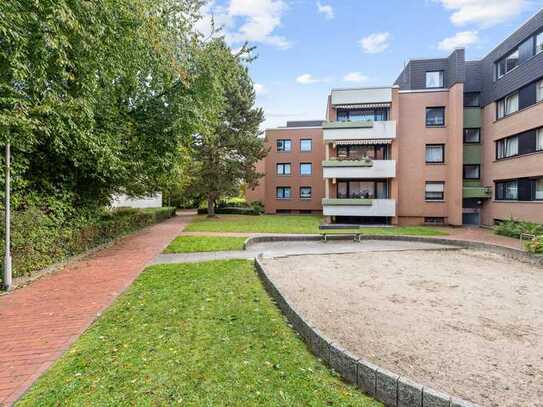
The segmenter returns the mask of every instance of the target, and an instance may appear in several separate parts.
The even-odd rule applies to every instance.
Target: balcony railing
[[[326,179],[340,178],[345,179],[353,179],[392,178],[396,177],[396,160],[328,160],[322,162],[323,172],[323,177]]]
[[[344,140],[376,140],[374,139],[390,140],[396,138],[396,121],[354,121],[352,122],[325,122],[323,125],[323,133],[324,141],[332,143],[332,142]]]
[[[492,188],[490,187],[476,186],[472,187],[464,187],[463,190],[463,198],[479,198],[483,199],[492,197]]]
[[[393,217],[396,213],[396,201],[393,199],[335,199],[326,198],[322,199],[323,211],[324,216],[362,216]]]

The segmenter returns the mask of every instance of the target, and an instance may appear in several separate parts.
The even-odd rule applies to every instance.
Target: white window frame
[[[536,47],[535,52],[536,55],[542,52],[543,52],[543,32],[540,33],[536,35],[535,44]]]
[[[535,180],[535,200],[543,200],[543,178],[540,178]]]
[[[312,174],[312,163],[306,162],[302,163],[300,163],[300,176],[311,176]],[[303,172],[303,168],[304,166],[308,166],[309,170],[309,173],[305,173]]]
[[[300,142],[300,151],[303,152],[311,152],[312,150],[312,139],[301,139]],[[308,142],[309,144],[309,149],[305,149],[303,148],[304,144],[304,142]]]
[[[438,71],[427,71],[425,74],[425,78],[426,88],[430,89],[439,88],[443,88],[444,86],[444,73],[443,69]],[[434,78],[433,74],[438,74],[437,78],[435,76]],[[437,84],[433,85],[436,81],[436,78],[437,80]]]
[[[498,119],[506,117],[518,111],[519,109],[519,92],[514,93],[509,95],[499,100],[497,104],[498,104],[497,109],[498,114],[497,115]]]
[[[536,83],[536,102],[540,102],[543,101],[543,79],[542,79],[537,82]]]
[[[536,130],[536,151],[543,151],[543,127]]]
[[[425,200],[428,201],[444,201],[445,183],[441,181],[428,181],[425,185]],[[428,193],[440,193],[441,195],[440,197],[436,198],[432,198],[428,196]]]
[[[291,163],[277,163],[276,166],[276,172],[278,176],[288,176],[292,174],[292,167]],[[285,168],[288,168],[288,172],[284,171],[287,169]],[[282,171],[280,171],[280,168],[282,168]]]

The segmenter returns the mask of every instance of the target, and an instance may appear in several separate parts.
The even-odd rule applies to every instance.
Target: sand
[[[543,406],[543,270],[496,255],[460,249],[460,251],[391,252],[298,256],[263,260],[273,280],[304,316],[327,336],[354,354],[417,382],[484,406]]]

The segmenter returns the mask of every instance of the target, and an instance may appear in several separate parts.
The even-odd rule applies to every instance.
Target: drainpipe
[[[6,291],[10,290],[12,283],[12,270],[11,247],[10,235],[11,231],[10,206],[10,163],[11,159],[10,144],[8,141],[5,148],[5,245],[4,268],[3,284]]]

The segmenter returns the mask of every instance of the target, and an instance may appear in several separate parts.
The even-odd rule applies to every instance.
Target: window
[[[388,184],[387,180],[380,180],[376,181],[337,181],[337,199],[357,199],[361,198],[366,199],[389,199]]]
[[[502,182],[496,182],[496,200],[518,200],[518,183],[517,179],[512,181]]]
[[[473,165],[469,164],[471,165],[464,165],[463,167],[464,179],[480,179],[480,165]]]
[[[541,128],[536,131],[536,151],[543,151],[543,128]]]
[[[389,112],[389,108],[366,108],[362,109],[356,109],[348,110],[342,109],[337,111],[337,121],[384,121],[388,120]]]
[[[289,187],[277,187],[276,190],[276,198],[280,200],[286,200],[291,198],[291,188]]]
[[[444,223],[444,218],[442,217],[426,217],[424,218],[424,222],[425,224],[436,225],[443,225]]]
[[[276,165],[277,171],[277,175],[288,176],[286,175],[291,175],[291,164],[289,163],[279,163]]]
[[[425,195],[425,199],[429,201],[443,201],[444,199],[444,182],[426,182]]]
[[[507,56],[496,63],[497,78],[500,78],[517,67],[519,63],[519,49],[517,48],[511,53]]]
[[[465,93],[464,96],[464,107],[480,107],[480,101],[479,96],[481,95],[477,92],[473,92],[471,93]]]
[[[373,160],[384,160],[388,159],[388,145],[377,144],[375,145],[337,145],[337,158],[341,160],[360,160],[366,158]]]
[[[311,199],[312,195],[312,188],[310,187],[300,187],[300,199],[304,199],[307,200]]]
[[[514,136],[515,137],[510,137],[500,140],[495,143],[497,143],[496,158],[501,159],[518,155],[518,137]]]
[[[301,139],[300,142],[300,151],[304,152],[308,152],[312,151],[312,140],[310,139]]]
[[[308,176],[312,175],[312,163],[300,163],[300,175],[303,176]]]
[[[520,156],[537,152],[543,151],[543,128],[538,128],[502,139],[496,141],[496,160],[517,156]]]
[[[517,112],[519,109],[519,96],[518,92],[508,96],[502,99],[497,102],[498,106],[497,107],[497,118],[500,119],[513,113]]]
[[[430,72],[426,72],[426,88],[443,88],[444,84],[444,71],[428,71]]]
[[[426,109],[426,127],[436,127],[445,125],[445,107],[430,107]]]
[[[291,140],[286,139],[284,140],[277,140],[277,151],[280,152],[290,152],[291,150]]]
[[[478,128],[468,128],[464,129],[464,143],[480,143],[480,129]]]
[[[536,37],[536,48],[535,50],[536,54],[543,52],[543,32],[541,33],[539,33]]]
[[[444,145],[442,144],[428,144],[430,145],[426,145],[426,153],[425,155],[426,163],[444,163]]]
[[[541,80],[539,80],[536,84],[536,102],[540,102],[543,101],[543,79]]]
[[[535,180],[535,200],[543,200],[543,178],[542,178]]]

